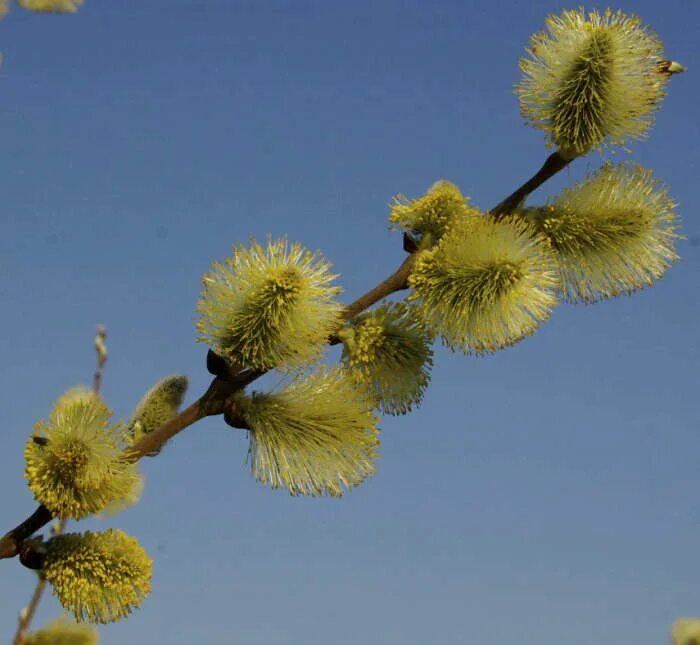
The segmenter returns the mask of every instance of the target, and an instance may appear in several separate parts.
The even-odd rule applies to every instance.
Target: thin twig
[[[407,281],[417,257],[417,253],[410,253],[394,273],[375,287],[357,299],[352,303],[346,307],[342,315],[344,320],[350,320],[363,311],[392,293],[408,288]]]
[[[98,325],[97,330],[97,334],[94,342],[97,355],[97,367],[93,379],[93,391],[96,395],[100,393],[103,369],[107,359],[107,350],[105,342],[106,338],[106,328],[102,325]]]
[[[13,640],[13,645],[22,645],[26,639],[24,638],[30,622],[37,608],[42,596],[46,583],[46,579],[40,576],[29,603],[25,609],[21,612],[19,620],[18,628]]]
[[[490,214],[494,219],[499,220],[513,212],[526,197],[545,182],[569,164],[571,160],[565,159],[558,151],[551,154],[537,173],[525,183],[491,210]]]

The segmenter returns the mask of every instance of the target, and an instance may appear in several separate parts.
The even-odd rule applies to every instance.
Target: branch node
[[[407,232],[403,232],[403,250],[408,253],[413,253],[417,251],[419,247],[417,242],[412,235]]]
[[[213,375],[225,379],[229,372],[229,365],[225,358],[222,357],[211,349],[209,349],[206,358],[206,367],[208,372]]]
[[[23,541],[19,546],[19,561],[27,568],[35,570],[40,570],[43,566],[44,559],[47,551],[43,545],[42,537],[41,535],[34,538]]]
[[[223,414],[224,420],[229,426],[239,429],[250,429],[250,425],[246,419],[244,414],[234,397],[229,397],[226,401]]]

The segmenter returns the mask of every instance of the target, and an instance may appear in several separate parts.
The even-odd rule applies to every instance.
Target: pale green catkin
[[[188,380],[185,375],[175,374],[166,377],[157,382],[144,396],[137,406],[128,424],[128,440],[132,445],[147,435],[160,428],[177,415],[188,387]],[[154,456],[158,454],[161,448],[150,452],[147,456]]]

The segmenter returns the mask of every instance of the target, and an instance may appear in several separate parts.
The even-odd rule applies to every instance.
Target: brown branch
[[[46,585],[46,581],[41,575],[37,582],[33,593],[29,603],[25,609],[20,613],[17,630],[13,640],[13,645],[23,645],[26,633],[35,614],[42,597]],[[31,540],[26,540],[18,544],[18,554],[23,565],[32,569],[41,569],[41,559],[31,546]],[[57,527],[52,533],[55,535],[62,534],[65,530],[67,519],[61,519]]]
[[[124,451],[124,458],[131,462],[137,461],[142,457],[160,447],[168,440],[181,431],[205,417],[223,413],[226,399],[235,391],[242,388],[261,374],[251,370],[245,370],[230,381],[215,378],[203,396],[168,422],[155,431],[145,436],[138,442]],[[51,521],[52,513],[41,504],[31,516],[0,539],[0,559],[16,557],[22,542]]]
[[[413,266],[417,258],[417,253],[411,253],[394,273],[375,287],[357,299],[346,307],[342,315],[343,320],[349,320],[374,304],[392,293],[408,288],[407,281]]]
[[[106,338],[106,328],[102,325],[98,325],[97,330],[97,334],[94,341],[97,354],[97,367],[93,377],[93,391],[96,395],[100,393],[102,379],[103,369],[107,359],[107,350],[105,342]]]
[[[27,568],[34,570],[41,570],[44,565],[46,553],[45,547],[42,541],[42,536],[26,540],[20,545],[19,552],[19,558],[21,563]],[[24,619],[26,624],[30,623],[31,615],[28,611]],[[58,534],[58,529],[54,534]]]
[[[0,559],[15,557],[18,553],[20,544],[52,519],[52,514],[45,506],[40,505],[32,515],[0,539]]]
[[[230,398],[227,402],[223,413],[224,421],[230,426],[239,429],[252,429],[246,417],[244,412],[234,399]]]
[[[345,307],[341,315],[341,321],[348,321],[363,311],[392,293],[408,288],[407,282],[412,268],[418,256],[418,252],[412,252],[402,263],[394,273],[350,304]],[[230,384],[237,385],[230,392],[243,388],[264,374],[266,370],[246,370],[242,372],[238,372],[235,367],[228,366],[222,357],[209,350],[207,361],[207,366],[211,373],[219,374]],[[243,414],[238,408],[233,401],[228,401],[223,412],[225,422],[232,427],[244,429],[250,428]],[[340,339],[332,335],[328,340],[329,345],[339,344]]]
[[[264,370],[241,369],[221,362],[216,355],[208,357],[207,364],[217,376],[203,396],[159,429],[145,436],[136,444],[125,451],[125,459],[136,461],[161,446],[176,434],[205,417],[224,413],[227,398],[235,391],[242,389],[264,374]],[[393,274],[350,304],[343,310],[342,319],[349,320],[390,294],[407,288],[407,280],[419,253],[413,250]],[[490,211],[490,215],[498,219],[512,212],[524,198],[567,165],[569,161],[556,152],[549,156],[540,170],[528,181]],[[41,505],[31,517],[0,539],[0,559],[17,556],[19,544],[51,520],[51,513]],[[335,344],[340,341],[336,338],[330,338],[328,344]]]
[[[490,211],[490,215],[497,220],[501,219],[514,211],[522,201],[531,193],[549,179],[569,164],[571,160],[564,159],[558,151],[551,154],[546,160],[538,172],[524,184],[502,201]]]
[[[41,577],[37,583],[29,603],[20,615],[17,631],[13,640],[13,645],[22,645],[25,641],[24,636],[29,626],[30,621],[35,613],[42,596],[46,583],[45,578]]]

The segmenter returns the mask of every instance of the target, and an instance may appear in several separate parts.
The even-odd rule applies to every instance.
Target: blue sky
[[[193,341],[201,274],[236,242],[285,233],[332,260],[349,301],[392,272],[402,259],[400,236],[387,230],[387,204],[396,192],[419,197],[436,178],[453,180],[483,210],[493,206],[538,168],[547,154],[541,133],[522,125],[512,88],[519,78],[517,59],[547,14],[569,7],[555,2],[379,1],[89,0],[75,16],[37,16],[16,10],[0,23],[0,128],[2,133],[0,295],[4,313],[0,325],[1,510],[5,531],[23,519],[35,506],[23,479],[23,445],[33,425],[63,390],[92,378],[94,326],[106,324],[110,354],[104,378],[104,397],[125,418],[152,382],[174,371],[189,375],[191,401],[206,388],[205,347]],[[183,432],[157,458],[142,464],[148,482],[142,503],[113,520],[82,522],[83,528],[117,526],[137,537],[155,559],[153,593],[130,619],[100,629],[104,645],[130,642],[221,645],[451,645],[664,644],[669,624],[680,615],[700,615],[699,409],[698,404],[700,235],[697,214],[700,5],[694,0],[624,3],[658,31],[670,57],[686,64],[690,71],[674,79],[649,140],[604,158],[637,160],[670,185],[687,239],[678,244],[682,260],[651,290],[593,306],[560,305],[535,336],[493,356],[472,358],[438,348],[431,386],[418,412],[382,421],[382,454],[377,475],[339,500],[293,498],[255,483],[247,469],[245,435],[212,418]],[[33,574],[12,561],[0,562],[0,627],[9,636],[33,586]],[[531,198],[533,204],[597,168],[604,159],[596,152],[576,162]],[[59,605],[47,595],[37,623],[57,614]]]

